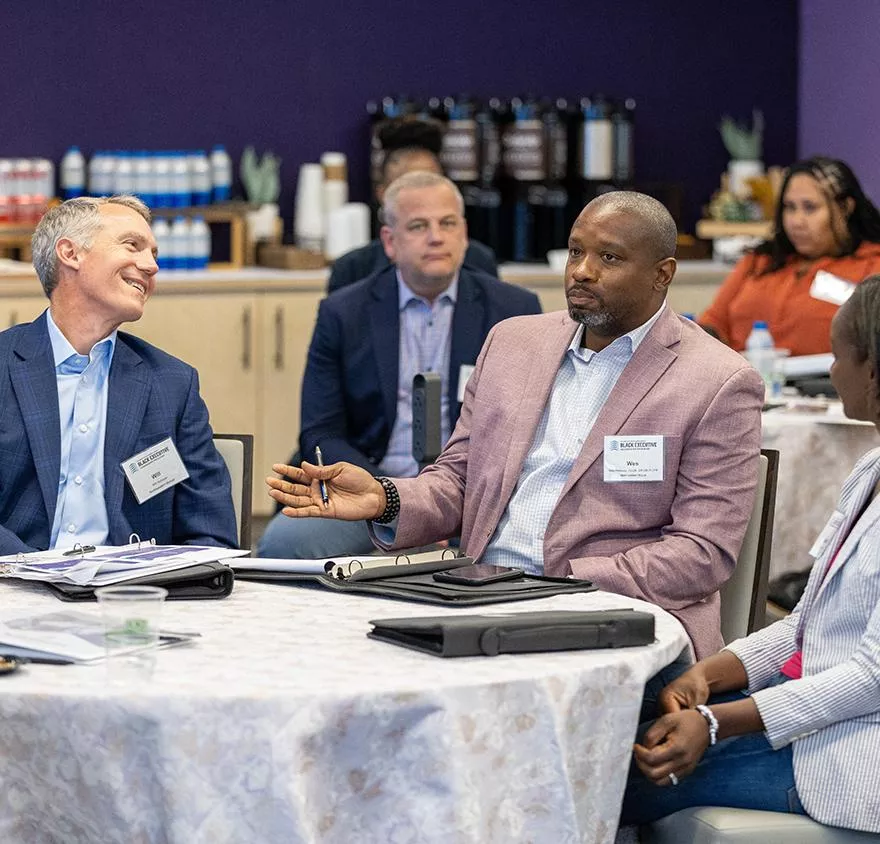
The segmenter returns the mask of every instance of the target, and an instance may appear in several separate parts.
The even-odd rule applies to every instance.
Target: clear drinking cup
[[[158,644],[160,619],[162,606],[168,591],[162,587],[129,585],[122,584],[100,588],[95,591],[103,616],[105,641],[109,655],[116,651],[138,648],[148,649],[153,648]]]

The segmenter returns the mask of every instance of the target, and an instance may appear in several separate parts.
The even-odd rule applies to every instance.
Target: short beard
[[[601,311],[597,312],[581,310],[573,306],[569,305],[568,310],[569,315],[572,320],[583,325],[586,328],[601,336],[610,336],[615,333],[618,325],[618,321],[612,314],[607,311]]]

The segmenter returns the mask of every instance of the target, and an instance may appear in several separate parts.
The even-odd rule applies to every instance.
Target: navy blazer
[[[385,455],[396,416],[400,341],[398,284],[394,267],[389,267],[322,300],[308,354],[302,389],[300,451],[308,460],[319,443],[326,463],[345,460],[374,472]],[[463,268],[459,274],[458,294],[453,317],[448,387],[451,428],[455,425],[461,407],[457,400],[460,366],[474,364],[487,334],[496,323],[511,316],[541,313],[540,301],[533,292],[499,281],[488,275]]]
[[[364,246],[352,250],[336,259],[332,267],[328,282],[328,294],[354,283],[391,266],[380,239],[376,239]],[[469,241],[463,263],[464,268],[485,273],[497,278],[498,273],[494,252],[488,247],[476,241]]]
[[[200,544],[236,547],[237,537],[229,474],[213,443],[207,408],[199,394],[198,375],[192,367],[133,336],[119,331],[110,368],[104,454],[104,480],[110,544],[125,544],[133,532],[143,539],[154,538],[160,544]],[[0,333],[0,554],[48,549],[58,494],[61,443],[57,383],[45,313],[32,323],[16,326]],[[139,505],[127,483],[120,464],[134,454],[171,436],[191,477]]]

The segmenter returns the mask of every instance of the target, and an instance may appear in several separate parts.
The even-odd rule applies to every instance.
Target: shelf
[[[732,222],[713,220],[699,220],[696,225],[696,233],[698,237],[709,240],[723,237],[744,236],[768,239],[772,236],[773,228],[773,221]]]

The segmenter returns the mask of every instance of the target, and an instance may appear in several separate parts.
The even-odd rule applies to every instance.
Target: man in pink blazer
[[[698,658],[722,647],[718,589],[732,573],[753,502],[760,445],[763,382],[744,359],[665,306],[665,294],[675,272],[675,225],[665,208],[649,197],[627,191],[601,195],[584,209],[572,229],[565,279],[568,312],[513,318],[497,324],[487,338],[467,387],[460,419],[441,457],[415,479],[376,479],[346,464],[297,470],[275,465],[290,480],[269,479],[272,497],[286,505],[285,514],[373,520],[376,543],[385,548],[421,545],[458,534],[469,557],[515,566],[537,560],[543,574],[590,579],[602,589],[653,602],[676,615],[688,631]],[[325,480],[330,503],[322,503],[318,479]]]

